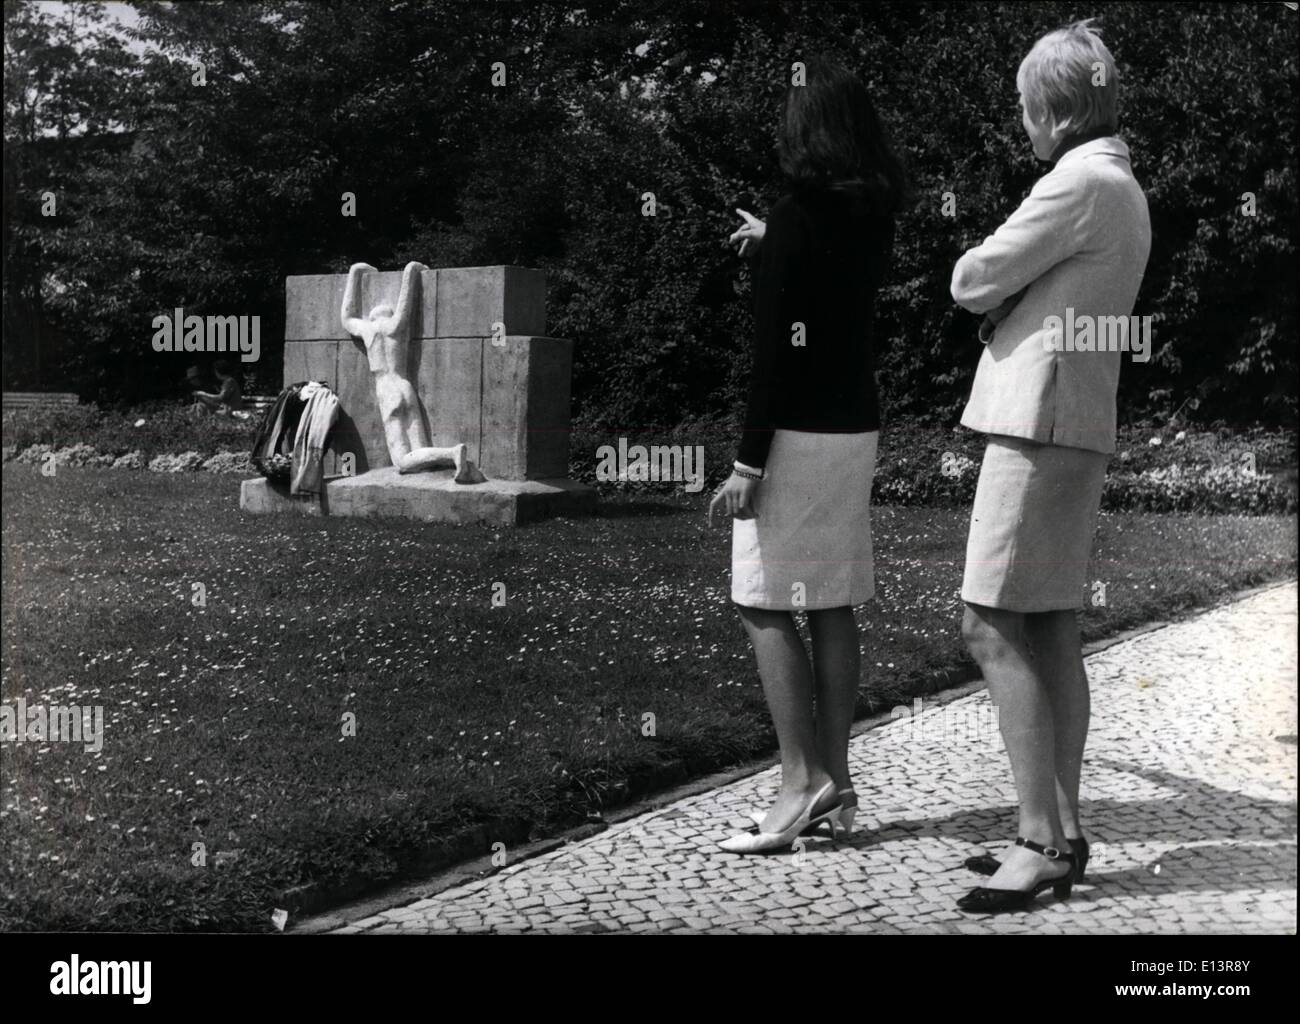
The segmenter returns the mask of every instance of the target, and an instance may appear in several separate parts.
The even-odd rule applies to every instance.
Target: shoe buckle
[[[1049,859],[1055,860],[1060,858],[1062,854],[1060,850],[1054,847],[1045,847],[1042,851],[1043,856]]]

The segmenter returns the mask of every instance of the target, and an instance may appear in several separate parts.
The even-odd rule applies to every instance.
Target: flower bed
[[[1136,426],[1121,429],[1103,493],[1103,510],[1264,514],[1296,512],[1296,435],[1279,431],[1218,429],[1199,432],[1167,430]],[[874,505],[950,507],[969,505],[973,499],[984,447],[984,436],[967,430],[893,423],[882,429],[873,488]],[[707,489],[716,487],[730,472],[741,427],[730,419],[688,421],[671,428],[643,428],[619,433],[589,424],[575,424],[571,453],[571,472],[574,478],[593,483],[605,493],[637,492],[666,493],[682,489],[681,482],[599,481],[594,473],[601,445],[617,445],[621,436],[631,445],[702,445]]]
[[[1136,425],[1121,429],[1101,502],[1104,510],[1264,514],[1297,511],[1295,434],[1257,429],[1164,430]],[[176,407],[158,405],[117,412],[86,407],[32,410],[5,414],[3,460],[40,465],[53,453],[56,466],[102,466],[170,472],[197,471],[257,475],[247,456],[257,423],[216,416],[195,419]],[[876,505],[953,507],[971,504],[984,445],[983,436],[970,431],[894,422],[882,429],[873,493]],[[730,472],[740,428],[734,417],[688,419],[674,426],[629,428],[619,431],[588,423],[575,423],[571,439],[570,476],[594,484],[604,493],[668,493],[683,491],[685,481],[603,481],[597,475],[602,445],[617,448],[621,437],[630,445],[698,446],[703,449],[704,488],[713,490]]]

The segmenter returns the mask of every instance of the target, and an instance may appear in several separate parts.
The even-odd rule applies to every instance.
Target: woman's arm
[[[765,242],[759,254],[754,281],[754,328],[752,338],[752,367],[744,430],[736,460],[747,466],[761,469],[765,467],[773,434],[773,406],[776,386],[776,365],[779,346],[792,344],[792,324],[788,322],[786,297],[801,261],[803,239],[795,208],[788,202],[781,202],[774,208],[767,225]]]
[[[991,341],[995,332],[997,325],[1007,318],[1028,290],[1027,287],[1019,292],[1005,300],[997,307],[985,314],[978,333],[980,341],[986,344]]]
[[[1041,178],[1015,213],[980,245],[966,252],[955,265],[950,293],[957,304],[974,313],[984,313],[996,309],[1012,296],[1021,291],[1053,267],[1078,251],[1095,203],[1095,191],[1088,176],[1053,171]]]

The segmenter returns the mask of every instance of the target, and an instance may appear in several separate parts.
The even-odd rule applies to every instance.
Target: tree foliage
[[[762,216],[781,192],[773,145],[779,105],[793,62],[820,52],[836,56],[861,74],[912,174],[913,200],[900,218],[894,268],[878,305],[879,378],[887,412],[953,422],[965,399],[978,353],[974,318],[954,308],[947,290],[953,261],[1014,209],[1040,172],[1019,126],[1014,69],[1035,38],[1079,15],[1063,2],[873,4],[611,0],[601,4],[416,2],[141,3],[130,49],[93,4],[69,4],[63,16],[5,0],[5,386],[72,386],[91,398],[138,398],[175,388],[182,369],[149,348],[151,317],[164,310],[262,316],[261,385],[276,385],[285,275],[341,271],[357,259],[392,268],[412,259],[443,266],[512,262],[547,269],[549,333],[576,339],[575,399],[588,419],[628,427],[726,411],[739,401],[748,367],[749,271],[724,242],[741,204]],[[1094,5],[1122,76],[1122,129],[1152,207],[1153,251],[1136,312],[1158,313],[1152,362],[1126,365],[1120,387],[1123,414],[1292,422],[1296,366],[1297,14],[1283,5],[1176,5],[1132,1]],[[43,193],[56,194],[58,215],[42,215]],[[342,216],[343,193],[356,195],[356,217]],[[495,62],[505,64],[506,84],[492,85]],[[944,216],[943,195],[952,193],[956,216]]]

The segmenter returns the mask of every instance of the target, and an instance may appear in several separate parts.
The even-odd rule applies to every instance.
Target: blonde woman
[[[962,594],[965,605],[963,635],[996,704],[1019,799],[1019,837],[1000,859],[974,858],[967,865],[993,877],[957,902],[967,912],[988,913],[1026,909],[1046,887],[1063,899],[1083,876],[1089,850],[1079,819],[1079,787],[1091,706],[1077,622],[1107,463],[1115,445],[1117,387],[1123,351],[1078,350],[1061,326],[1131,315],[1151,246],[1147,203],[1130,167],[1129,149],[1115,134],[1119,84],[1113,59],[1095,27],[1081,21],[1037,40],[1016,74],[1024,128],[1037,158],[1054,164],[1007,221],[957,262],[950,287],[957,304],[988,317],[980,338],[986,343],[961,423],[989,435],[972,510]]]

